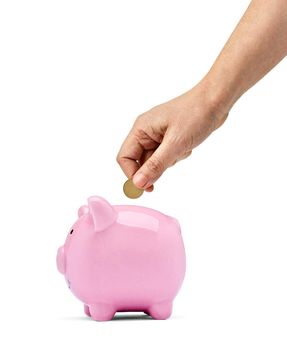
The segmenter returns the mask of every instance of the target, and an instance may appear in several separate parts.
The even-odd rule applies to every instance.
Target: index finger
[[[142,156],[144,149],[142,145],[139,142],[136,136],[134,134],[132,129],[124,141],[121,147],[117,156],[117,161],[125,174],[128,178],[132,178],[133,176],[140,167],[139,160]]]

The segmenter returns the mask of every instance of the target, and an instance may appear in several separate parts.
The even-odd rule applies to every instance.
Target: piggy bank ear
[[[94,225],[94,228],[96,232],[102,231],[109,227],[116,220],[117,214],[113,207],[108,203],[105,199],[98,196],[93,196],[88,199],[88,201],[89,211],[92,217]]]
[[[86,205],[84,205],[80,207],[78,211],[78,216],[79,218],[84,215],[89,213],[89,207]]]

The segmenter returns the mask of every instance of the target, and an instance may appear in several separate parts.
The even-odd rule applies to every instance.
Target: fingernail
[[[133,182],[136,187],[141,188],[145,187],[146,183],[147,185],[148,179],[144,174],[140,173],[136,173],[133,178]]]

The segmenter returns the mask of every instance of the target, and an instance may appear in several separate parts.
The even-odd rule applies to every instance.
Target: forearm
[[[189,156],[194,148],[204,141],[213,131],[223,123],[232,106],[240,96],[260,79],[282,59],[287,53],[287,0],[253,0],[249,7],[210,70],[200,83],[185,93],[173,99],[155,107],[138,117],[120,150],[117,159],[128,178],[133,178],[134,185],[151,192],[154,183],[168,167]]]
[[[230,109],[239,97],[259,80],[287,55],[287,0],[253,0],[210,70],[203,80],[206,85],[211,92],[212,98],[215,104],[218,104],[218,110],[224,114],[228,113]]]

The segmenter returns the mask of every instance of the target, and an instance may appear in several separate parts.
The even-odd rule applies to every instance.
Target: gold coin
[[[133,199],[139,198],[142,194],[143,194],[144,190],[136,187],[133,182],[132,179],[129,179],[124,183],[123,188],[124,193],[128,198]]]

